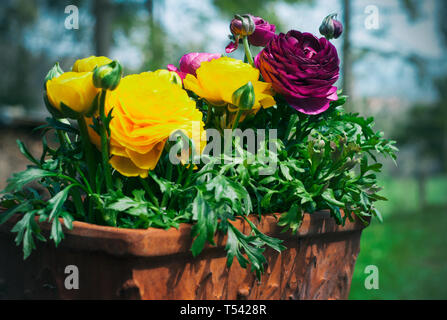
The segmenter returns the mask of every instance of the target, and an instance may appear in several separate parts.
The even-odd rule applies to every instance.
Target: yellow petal
[[[133,163],[139,168],[147,170],[153,170],[156,166],[158,162],[164,147],[166,141],[164,141],[159,143],[147,153],[143,154],[127,149],[125,150],[127,154]]]
[[[203,97],[205,94],[199,83],[197,78],[190,74],[187,74],[183,82],[185,89],[193,91],[195,93],[199,96]]]
[[[145,179],[148,175],[148,170],[142,169],[137,167],[129,158],[117,156],[113,156],[110,160],[110,163],[114,169],[115,169],[123,175],[129,177],[134,177],[139,176]]]
[[[60,110],[60,103],[62,102],[73,110],[79,113],[85,113],[90,110],[93,100],[99,91],[99,89],[95,88],[93,84],[91,72],[84,72],[80,73],[74,72],[67,72],[57,77],[50,80],[46,83],[48,99],[51,105]]]
[[[72,68],[73,73],[74,72],[88,72],[93,71],[95,67],[104,65],[108,64],[112,62],[112,60],[106,57],[102,56],[97,57],[95,56],[91,56],[86,58],[77,60],[74,64]]]
[[[93,122],[92,118],[88,117],[85,117],[86,125],[87,123],[87,128],[90,139],[91,142],[99,149],[100,149],[101,143],[101,138],[91,126],[92,124],[93,126]]]

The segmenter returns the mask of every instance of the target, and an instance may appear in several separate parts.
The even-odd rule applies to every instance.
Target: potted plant
[[[334,85],[339,75],[339,61],[336,49],[329,40],[341,34],[341,25],[331,14],[320,27],[323,38],[293,30],[277,35],[274,26],[259,17],[237,15],[231,22],[232,41],[225,50],[230,54],[242,42],[246,62],[217,54],[191,53],[182,57],[178,68],[170,65],[165,69],[122,77],[122,65],[105,57],[90,57],[76,61],[70,72],[63,72],[57,63],[46,77],[44,99],[51,116],[40,130],[55,133],[59,143],[53,148],[42,137],[43,153],[36,159],[19,141],[19,149],[33,163],[26,170],[12,175],[0,201],[1,249],[5,257],[0,266],[0,292],[9,297],[189,299],[304,299],[347,298],[361,232],[372,216],[381,217],[373,203],[381,199],[375,173],[382,169],[376,154],[395,157],[395,144],[373,129],[373,119],[346,112],[342,109],[346,99]],[[13,244],[10,231],[16,234],[14,243],[23,245],[24,262]],[[79,283],[66,276],[72,266],[78,271]],[[251,45],[264,47],[254,60],[250,49]],[[30,186],[33,181],[46,190],[43,195]],[[39,253],[30,255],[37,246]]]

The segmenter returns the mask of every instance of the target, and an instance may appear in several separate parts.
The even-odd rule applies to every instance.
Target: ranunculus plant
[[[122,228],[172,228],[184,223],[192,224],[192,255],[198,255],[207,243],[214,245],[215,233],[227,234],[226,247],[229,267],[236,258],[242,267],[248,266],[259,275],[264,271],[266,261],[262,253],[268,246],[280,252],[285,249],[280,240],[262,234],[246,216],[254,213],[262,220],[265,214],[282,213],[277,224],[294,232],[298,230],[304,214],[327,209],[339,225],[355,218],[367,222],[370,216],[381,217],[374,203],[382,199],[376,177],[382,166],[377,159],[378,154],[395,158],[394,142],[386,139],[373,128],[373,119],[345,112],[343,105],[347,98],[337,86],[340,63],[336,47],[329,40],[342,34],[342,26],[328,15],[320,29],[325,37],[295,30],[277,34],[275,26],[258,17],[243,15],[235,17],[230,26],[234,42],[226,52],[235,51],[240,40],[243,44],[246,62],[225,55],[195,52],[184,55],[177,67],[173,64],[164,69],[123,76],[123,69],[119,62],[105,57],[90,57],[76,61],[71,70],[65,73],[57,63],[49,72],[44,83],[44,101],[51,115],[40,129],[47,133],[54,133],[58,140],[57,147],[49,146],[42,138],[43,154],[36,159],[20,141],[19,148],[32,164],[24,171],[13,174],[2,194],[0,224],[17,214],[22,217],[11,231],[17,233],[16,242],[23,244],[24,258],[28,257],[35,247],[35,241],[45,241],[38,222],[46,221],[52,225],[50,236],[57,246],[64,237],[62,223],[70,230],[73,220]],[[244,235],[232,225],[236,218],[245,219],[253,231]],[[264,47],[254,60],[250,50],[251,45]],[[34,181],[47,191],[41,194],[28,185]]]

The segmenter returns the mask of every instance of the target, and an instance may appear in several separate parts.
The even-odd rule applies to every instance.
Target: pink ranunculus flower
[[[220,58],[221,56],[220,54],[206,53],[193,52],[184,55],[179,62],[179,69],[175,67],[175,66],[171,64],[167,66],[167,70],[177,72],[182,79],[182,80],[189,74],[196,76],[196,70],[200,67],[201,63],[205,61],[209,61]]]
[[[247,37],[250,44],[254,46],[258,46],[262,47],[267,45],[270,41],[272,39],[276,37],[275,30],[276,32],[276,26],[269,23],[260,17],[252,16],[255,26],[255,31]],[[231,53],[237,49],[239,40],[239,36],[234,34],[232,30],[238,29],[232,25],[241,23],[241,21],[237,19],[233,19],[231,26],[230,24],[230,29],[235,37],[235,41],[228,44],[226,48],[226,53]]]

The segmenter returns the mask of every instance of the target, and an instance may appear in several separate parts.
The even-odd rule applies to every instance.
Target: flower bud
[[[235,91],[234,92],[232,96],[232,103],[239,108],[243,110],[249,110],[254,106],[255,100],[255,95],[254,88],[252,82],[248,82],[247,84],[241,87]]]
[[[251,15],[245,14],[243,15],[235,15],[234,19],[232,20],[230,25],[230,29],[232,33],[235,37],[242,36],[248,36],[254,33],[254,32],[256,28],[254,21]]]
[[[332,39],[336,39],[340,37],[343,31],[343,26],[341,22],[335,19],[337,16],[337,14],[331,14],[324,18],[324,19],[319,29],[320,33],[324,36],[329,40]]]
[[[50,71],[49,71],[44,80],[44,89],[46,89],[46,85],[47,81],[57,77],[63,74],[64,72],[61,68],[59,64],[60,63],[56,63]]]
[[[102,66],[96,67],[93,71],[93,83],[96,88],[107,90],[114,90],[119,85],[123,72],[122,67],[118,61],[115,60],[110,63]]]
[[[317,145],[319,149],[323,149],[325,146],[326,145],[324,140],[319,140]]]

